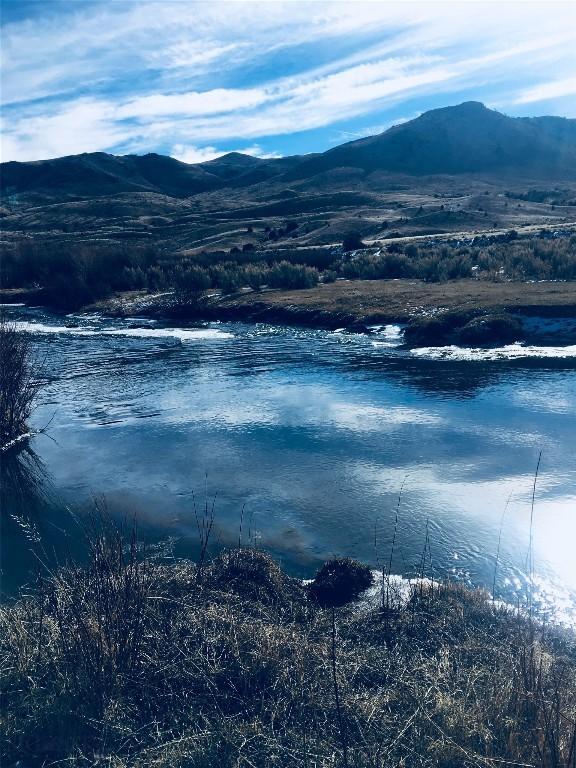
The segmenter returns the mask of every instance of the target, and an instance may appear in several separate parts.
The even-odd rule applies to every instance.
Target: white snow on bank
[[[176,338],[182,341],[197,340],[217,340],[234,338],[234,334],[211,328],[195,328],[191,329],[169,328],[98,328],[94,326],[54,326],[41,323],[21,322],[15,324],[18,329],[31,333],[50,334],[65,334],[81,336],[114,336],[144,338]]]
[[[459,361],[479,361],[512,360],[526,358],[576,358],[576,345],[564,346],[524,346],[521,342],[508,345],[495,348],[467,348],[454,345],[438,347],[425,347],[412,349],[411,354],[417,357],[439,360],[443,359]]]
[[[384,606],[398,610],[406,606],[414,590],[421,588],[425,590],[432,588],[442,589],[442,583],[429,577],[411,578],[393,574],[387,576],[380,570],[373,570],[373,584],[352,603],[353,610],[360,615],[369,613]],[[567,629],[576,629],[576,614],[573,597],[568,591],[560,589],[541,577],[536,577],[533,582],[535,589],[534,600],[535,618]],[[497,609],[510,611],[510,613],[528,616],[528,610],[501,599],[495,599],[488,590],[484,590],[486,603]],[[518,579],[512,586],[517,590],[521,590],[522,584]],[[309,585],[313,579],[306,579],[302,582]],[[505,583],[510,584],[510,580],[506,578]],[[459,584],[456,580],[454,587]]]
[[[404,330],[401,326],[389,324],[390,325],[384,325],[370,326],[370,328],[378,336],[378,340],[373,342],[373,347],[383,347],[392,348],[401,345],[403,341]]]

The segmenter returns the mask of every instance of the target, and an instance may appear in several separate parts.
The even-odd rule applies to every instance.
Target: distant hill
[[[482,173],[499,173],[544,176],[551,179],[576,176],[576,120],[553,117],[525,118],[512,118],[487,108],[479,102],[466,102],[461,105],[432,110],[413,120],[391,128],[384,133],[344,144],[302,163],[290,174],[294,178],[303,178],[339,168],[359,168],[368,172],[379,170],[416,175]]]
[[[274,182],[274,191],[307,180],[307,192],[318,191],[329,182],[333,190],[348,189],[352,178],[359,184],[366,174],[384,172],[413,176],[481,174],[545,179],[549,182],[565,179],[576,179],[576,120],[554,117],[510,118],[475,101],[433,110],[411,121],[393,127],[381,134],[344,144],[321,154],[272,159],[261,159],[235,152],[201,164],[187,164],[170,157],[155,154],[119,156],[98,152],[32,162],[10,162],[0,165],[2,194],[17,197],[19,204],[55,201],[66,201],[131,193],[151,192],[176,198],[185,198],[227,188],[244,188]]]
[[[198,242],[228,246],[238,241],[239,221],[268,228],[272,244],[283,238],[295,242],[295,231],[283,232],[283,217],[299,217],[299,243],[338,241],[347,230],[358,229],[367,236],[375,236],[389,225],[404,232],[432,232],[485,227],[489,222],[515,226],[527,221],[544,222],[550,217],[572,217],[576,190],[576,120],[554,117],[511,118],[475,102],[467,102],[458,106],[436,109],[379,134],[338,146],[324,153],[278,158],[259,158],[233,151],[208,162],[191,164],[158,154],[120,156],[97,152],[25,163],[11,162],[0,165],[2,228],[13,231],[99,232],[106,237],[177,238],[180,247],[197,247]],[[489,201],[476,199],[480,190],[485,194],[498,187],[502,192]],[[520,196],[512,209],[505,195],[516,188]],[[455,199],[448,205],[435,202],[445,194]],[[547,207],[537,204],[538,200],[548,201]]]
[[[133,155],[117,156],[101,152],[96,152],[34,162],[8,162],[0,165],[2,194],[33,195],[59,197],[66,199],[116,195],[128,192],[154,192],[176,197],[186,197],[228,186],[244,186],[267,180],[292,168],[299,158],[261,159],[239,153],[230,153],[214,160],[199,164],[188,164],[167,156],[152,153],[141,156]]]

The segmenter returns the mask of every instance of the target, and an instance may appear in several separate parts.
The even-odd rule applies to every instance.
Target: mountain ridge
[[[481,102],[465,102],[459,105],[431,110],[410,121],[393,126],[382,133],[348,142],[321,153],[273,158],[260,158],[238,152],[231,152],[209,161],[191,164],[157,153],[118,155],[102,152],[85,153],[29,162],[11,161],[0,165],[2,193],[9,195],[25,196],[62,194],[65,199],[106,196],[126,192],[154,192],[176,197],[187,197],[228,187],[245,187],[269,181],[290,182],[345,169],[355,169],[365,173],[381,171],[419,176],[477,173],[545,176],[559,178],[576,176],[576,120],[552,116],[515,118],[487,108]]]

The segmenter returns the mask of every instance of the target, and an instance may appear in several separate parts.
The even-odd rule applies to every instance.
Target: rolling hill
[[[291,174],[294,178],[308,177],[318,173],[345,167],[360,168],[368,173],[377,170],[417,175],[478,173],[543,176],[549,178],[563,178],[576,176],[576,120],[553,117],[529,118],[512,118],[487,108],[479,102],[467,102],[457,106],[432,110],[411,121],[395,126],[383,133],[341,145],[299,165]]]
[[[265,249],[323,246],[341,242],[346,233],[355,232],[369,239],[417,235],[559,224],[576,219],[576,120],[554,117],[510,118],[473,101],[431,111],[382,133],[338,146],[323,153],[266,159],[233,152],[204,163],[190,164],[157,154],[119,156],[98,152],[32,162],[10,162],[0,165],[2,204],[0,208],[5,249],[32,238],[63,243],[145,242],[164,253],[224,250],[247,245]]]
[[[179,198],[192,196],[229,187],[242,188],[271,181],[277,183],[310,180],[321,174],[341,175],[344,185],[350,176],[350,169],[360,170],[365,174],[381,171],[415,176],[481,174],[553,179],[576,179],[576,120],[555,117],[511,118],[475,102],[467,102],[460,105],[432,110],[413,120],[393,127],[383,133],[344,144],[320,154],[271,159],[262,159],[234,152],[201,164],[187,164],[166,156],[155,154],[118,156],[99,152],[32,162],[7,162],[0,166],[2,193],[23,202],[42,199],[65,200],[116,195],[128,192],[153,192]]]

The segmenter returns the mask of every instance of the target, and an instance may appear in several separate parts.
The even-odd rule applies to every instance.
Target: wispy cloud
[[[186,163],[200,163],[212,160],[230,152],[239,152],[243,154],[264,159],[277,159],[282,156],[278,153],[274,152],[270,153],[263,150],[261,146],[255,145],[233,149],[222,150],[212,146],[198,147],[191,145],[176,144],[171,148],[170,155],[174,158]]]
[[[55,4],[53,11],[3,24],[3,158],[25,160],[95,150],[123,152],[152,150],[205,159],[219,155],[228,147],[247,143],[265,155],[327,147],[336,130],[355,137],[401,121],[402,115],[417,114],[430,106],[479,97],[508,111],[542,102],[548,110],[560,99],[574,93],[574,55],[571,30],[576,24],[575,4],[547,2],[384,3],[376,2],[214,2],[135,0],[113,3],[103,1],[89,4]],[[302,133],[314,134],[317,147],[297,140]]]
[[[515,99],[513,103],[521,104],[546,101],[560,97],[576,95],[576,76],[563,79],[546,82],[522,91]]]

